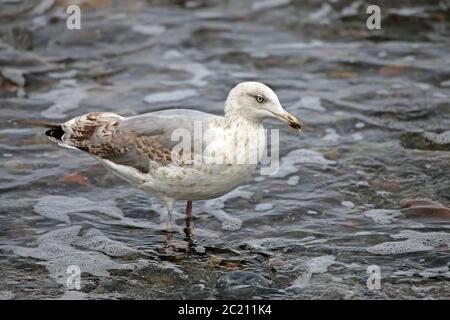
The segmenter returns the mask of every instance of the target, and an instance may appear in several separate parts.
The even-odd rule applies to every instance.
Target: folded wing
[[[64,133],[61,137],[58,131],[53,132],[46,131],[49,138],[60,145],[66,147],[79,149],[112,162],[133,167],[145,173],[149,172],[151,164],[166,165],[173,162],[172,155],[172,150],[179,142],[172,134],[178,129],[191,134],[191,145],[194,146],[194,128],[195,122],[207,127],[210,120],[221,117],[199,111],[184,109],[170,109],[172,110],[161,111],[125,118],[113,113],[93,112],[70,120],[62,124],[61,128]]]

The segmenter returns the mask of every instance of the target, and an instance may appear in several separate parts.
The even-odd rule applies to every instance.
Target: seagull
[[[261,160],[262,151],[266,146],[265,135],[255,139],[255,132],[264,131],[263,120],[273,118],[283,121],[298,132],[303,128],[301,122],[283,108],[273,90],[260,82],[241,82],[229,92],[224,107],[224,117],[190,109],[170,109],[126,117],[110,112],[91,112],[71,119],[63,123],[55,123],[37,120],[14,120],[19,124],[32,125],[47,128],[45,133],[51,141],[62,147],[80,150],[91,155],[113,173],[133,185],[161,199],[164,203],[168,213],[167,223],[170,227],[172,223],[172,211],[177,200],[186,200],[186,219],[192,220],[192,201],[217,198],[231,191],[248,180],[257,164],[249,161],[250,153],[241,162],[235,161],[235,154],[229,152],[238,144],[245,148],[257,139],[257,161]],[[208,155],[221,155],[221,161],[214,162],[204,154],[205,148],[209,151]],[[202,134],[195,134],[199,126],[202,130]],[[180,139],[185,143],[180,148]],[[235,149],[236,153],[240,154],[241,149]]]

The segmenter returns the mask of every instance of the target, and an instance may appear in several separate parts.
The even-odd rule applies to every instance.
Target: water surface
[[[58,298],[105,299],[251,298],[295,299],[450,299],[450,228],[448,207],[450,203],[450,105],[449,4],[444,1],[404,1],[382,5],[382,30],[369,31],[365,25],[367,1],[135,1],[82,1],[82,30],[70,31],[65,28],[64,4],[71,1],[57,1],[51,6],[38,6],[40,0],[7,2],[0,5],[0,271],[0,299]],[[40,129],[17,127],[7,121],[14,118],[35,118],[59,121],[91,111],[112,111],[126,116],[172,107],[185,107],[221,114],[227,91],[239,81],[256,80],[272,86],[284,107],[304,121],[306,129],[300,137],[287,128],[281,130],[281,168],[276,176],[262,177],[256,172],[252,181],[220,199],[194,203],[194,223],[191,235],[184,232],[183,203],[177,205],[176,233],[169,235],[164,231],[165,211],[158,199],[135,189],[106,172],[95,160],[79,151],[61,149],[48,142]],[[67,266],[78,265],[82,270],[81,291],[66,289]],[[369,290],[367,268],[373,265],[381,267],[381,290]],[[406,209],[409,199],[429,199],[438,203]],[[267,126],[281,127],[272,121]]]

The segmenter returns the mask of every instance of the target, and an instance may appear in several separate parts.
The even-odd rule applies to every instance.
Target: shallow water
[[[2,71],[0,91],[0,246],[0,299],[29,298],[93,299],[158,298],[387,299],[450,299],[450,215],[448,209],[450,202],[450,106],[449,3],[444,1],[406,1],[382,6],[382,30],[372,31],[365,29],[365,1],[203,1],[90,1],[82,1],[82,31],[66,30],[62,0],[49,9],[38,5],[39,1],[16,1],[0,4],[0,67]],[[303,120],[307,129],[299,137],[287,128],[281,131],[281,168],[275,176],[262,177],[256,172],[252,181],[220,199],[194,202],[194,221],[191,233],[184,230],[183,203],[178,203],[174,235],[164,232],[164,209],[158,199],[134,189],[105,171],[95,160],[80,152],[60,149],[48,142],[40,129],[17,127],[7,121],[14,118],[44,118],[57,121],[95,110],[130,115],[176,106],[189,107],[220,114],[227,91],[237,82],[256,79],[273,87],[285,108]],[[81,291],[67,290],[66,283],[70,264],[81,267]],[[367,286],[368,266],[380,266],[381,290],[370,290]],[[406,200],[427,198],[439,203],[408,209],[402,208]]]

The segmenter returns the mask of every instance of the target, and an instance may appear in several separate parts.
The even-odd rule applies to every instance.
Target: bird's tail
[[[11,121],[14,123],[20,125],[27,125],[32,126],[41,127],[49,129],[45,133],[47,136],[55,139],[61,141],[62,137],[65,133],[61,125],[62,124],[50,122],[38,120],[26,119],[16,119]]]
[[[56,123],[49,122],[45,121],[28,119],[13,119],[12,122],[19,125],[25,125],[41,127],[45,128],[54,129],[60,126],[60,124]]]

